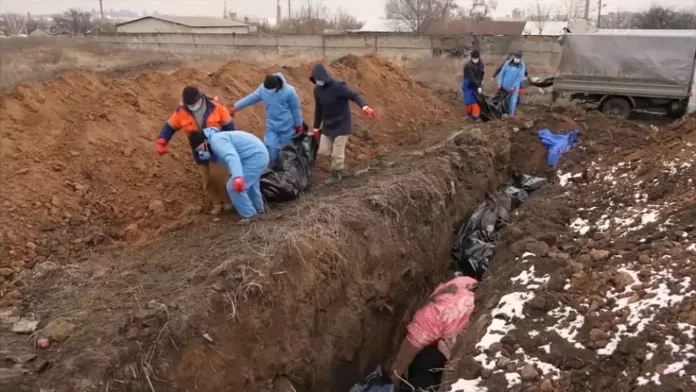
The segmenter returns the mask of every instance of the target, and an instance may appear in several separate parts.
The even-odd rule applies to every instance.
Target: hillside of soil
[[[587,132],[579,150],[571,152],[557,173],[560,181],[534,197],[514,214],[512,223],[504,231],[489,275],[477,291],[478,305],[475,327],[460,336],[458,352],[444,390],[455,392],[671,392],[696,390],[696,214],[696,192],[692,183],[696,172],[696,117],[692,116],[664,128],[651,127],[642,133],[630,133],[619,123],[608,121],[597,131]],[[583,117],[588,124],[601,125],[588,117]]]
[[[210,75],[188,67],[172,73],[150,72],[128,80],[112,79],[87,73],[66,73],[56,80],[45,84],[23,84],[0,98],[0,157],[3,188],[0,203],[0,219],[3,223],[0,234],[0,288],[24,268],[50,259],[61,263],[87,257],[95,247],[108,248],[125,240],[138,242],[187,224],[203,210],[204,199],[197,172],[192,162],[187,141],[183,135],[175,135],[169,155],[161,158],[154,152],[155,140],[180,98],[183,87],[192,83],[228,105],[254,91],[267,73],[281,71],[299,92],[306,121],[311,125],[314,109],[312,87],[308,79],[313,63],[296,67],[264,69],[233,61]],[[342,79],[365,97],[379,115],[375,121],[366,121],[354,106],[355,135],[348,147],[348,168],[363,168],[376,158],[402,146],[412,145],[423,139],[423,128],[454,118],[453,110],[411,79],[405,71],[380,58],[347,56],[333,63],[328,67],[335,78]],[[237,128],[262,135],[265,130],[263,104],[239,113],[236,120]]]

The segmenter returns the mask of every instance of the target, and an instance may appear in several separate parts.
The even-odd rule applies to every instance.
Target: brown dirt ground
[[[569,153],[559,170],[571,174],[567,185],[550,187],[534,197],[515,213],[513,222],[503,233],[490,274],[476,293],[480,301],[475,326],[462,335],[449,379],[468,379],[487,392],[517,391],[598,392],[686,391],[696,389],[696,355],[694,333],[696,326],[696,269],[692,260],[694,249],[694,165],[693,153],[696,140],[696,117],[692,116],[660,130],[628,122],[617,122],[598,115],[560,118],[555,113],[547,115],[560,121],[561,126],[585,130],[581,149]],[[485,350],[475,347],[485,334],[502,327],[486,327],[504,303],[509,303],[513,292],[530,294],[521,314],[507,321],[511,329],[498,335],[498,341]],[[525,376],[522,367],[533,364],[534,371]],[[571,228],[573,222],[587,231]],[[536,280],[521,279],[524,273]]]
[[[295,202],[279,206],[262,221],[248,229],[233,226],[231,217],[191,219],[199,209],[186,210],[202,198],[183,138],[178,136],[172,156],[160,161],[152,151],[152,143],[184,84],[179,80],[193,80],[229,102],[254,89],[266,70],[235,62],[210,75],[193,69],[144,74],[133,80],[115,80],[76,72],[44,86],[23,85],[0,101],[3,141],[3,183],[11,184],[11,192],[3,193],[3,221],[19,222],[3,233],[1,274],[7,281],[0,304],[0,387],[24,392],[181,391],[266,391],[274,377],[285,374],[302,391],[342,391],[392,353],[417,302],[444,278],[455,226],[490,190],[497,189],[514,173],[553,176],[535,132],[542,128],[583,131],[582,147],[566,156],[561,171],[573,173],[565,187],[553,186],[543,190],[516,213],[514,222],[505,230],[490,276],[476,293],[480,301],[476,324],[460,338],[457,357],[451,364],[452,378],[479,378],[489,391],[559,392],[604,391],[682,391],[694,386],[667,366],[689,357],[694,341],[681,324],[696,325],[694,297],[687,296],[670,309],[661,308],[638,338],[620,340],[616,351],[601,359],[595,351],[620,334],[630,315],[615,307],[627,294],[648,302],[664,282],[671,296],[694,287],[681,284],[696,273],[685,261],[693,229],[692,158],[695,119],[658,132],[649,127],[611,120],[562,106],[549,111],[527,107],[518,118],[488,124],[459,124],[460,134],[442,143],[455,125],[432,126],[455,117],[453,110],[398,68],[375,57],[348,57],[332,65],[333,73],[363,93],[381,118],[372,124],[360,118],[352,153],[354,167],[370,169],[335,188],[319,188]],[[559,369],[557,378],[543,373],[510,387],[503,373],[485,372],[471,354],[500,298],[521,286],[510,279],[534,264],[537,278],[550,275],[530,300],[508,335],[484,354],[507,356],[507,373],[515,373],[532,356]],[[646,201],[660,205],[660,219],[632,232],[620,227],[575,234],[567,225],[578,217],[599,224],[607,213],[625,220],[629,205],[644,209]],[[548,313],[562,305],[585,317],[574,346],[549,329],[559,321]],[[311,65],[283,70],[307,104],[310,92],[302,87]],[[645,285],[618,293],[618,272],[632,267]],[[142,246],[114,247],[125,235],[123,226],[138,221]],[[240,114],[239,124],[261,133],[262,107]],[[18,334],[10,330],[18,321],[37,321],[35,334]],[[514,260],[529,248],[539,254],[525,261]],[[50,338],[50,348],[40,349],[33,344],[41,337]],[[646,382],[661,372],[662,387]],[[237,75],[251,75],[258,82],[241,82]],[[86,106],[109,92],[101,106]],[[150,205],[153,200],[163,201],[167,211]],[[28,132],[39,146],[17,136]],[[646,351],[654,346],[681,348]],[[693,374],[693,361],[682,366]],[[398,94],[384,94],[398,85]]]
[[[206,93],[219,96],[223,103],[232,103],[255,89],[266,73],[282,71],[300,94],[305,118],[311,122],[313,111],[312,85],[307,81],[312,65],[266,69],[234,61],[211,74],[192,68],[184,68],[174,72],[147,72],[127,81],[81,72],[66,73],[56,80],[45,84],[21,84],[12,92],[0,98],[0,130],[3,192],[0,219],[5,223],[0,234],[0,266],[18,272],[24,267],[50,259],[61,263],[88,255],[96,247],[118,246],[123,240],[138,242],[167,232],[188,222],[202,210],[203,196],[185,137],[179,135],[174,138],[170,155],[158,158],[153,147],[159,131],[178,101],[185,84],[197,84]],[[348,166],[362,169],[376,158],[396,149],[422,142],[428,127],[454,119],[453,110],[411,79],[407,72],[380,58],[348,56],[330,64],[333,76],[344,80],[364,96],[377,113],[377,121],[366,121],[355,107],[355,135],[348,148]],[[263,104],[240,113],[236,120],[237,127],[261,135],[265,132]]]

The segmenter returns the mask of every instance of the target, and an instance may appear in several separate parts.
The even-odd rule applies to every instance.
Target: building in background
[[[370,34],[368,33],[412,33],[412,30],[404,21],[395,19],[373,19],[365,22],[365,23],[359,30],[354,32]]]
[[[211,17],[188,17],[156,15],[152,15],[117,24],[116,29],[118,34],[146,34],[169,33],[210,34],[249,34],[253,31],[250,25],[238,21]]]

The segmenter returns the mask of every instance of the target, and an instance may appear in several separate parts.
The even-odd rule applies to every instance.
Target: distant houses
[[[239,21],[212,17],[194,17],[151,15],[125,22],[116,25],[116,31],[120,34],[146,34],[169,33],[210,34],[250,34],[256,29],[245,23]]]

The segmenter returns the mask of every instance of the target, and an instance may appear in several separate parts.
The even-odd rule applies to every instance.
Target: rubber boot
[[[240,226],[246,226],[251,224],[259,219],[259,217],[260,216],[256,215],[248,218],[241,218],[236,224]]]
[[[336,184],[342,181],[343,176],[342,171],[334,170],[332,173],[330,178],[325,181],[326,186],[327,185],[331,185]]]

